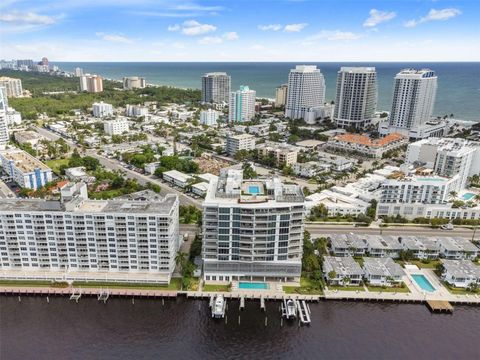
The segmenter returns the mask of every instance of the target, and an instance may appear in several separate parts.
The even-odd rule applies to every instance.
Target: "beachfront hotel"
[[[168,284],[175,267],[175,256],[180,246],[178,218],[179,214],[179,201],[177,196],[171,194],[163,199],[154,193],[141,197],[129,196],[129,200],[119,198],[111,200],[88,200],[86,185],[80,183],[65,185],[61,190],[61,201],[55,201],[39,199],[13,199],[3,200],[0,204],[0,279],[17,279],[73,281],[127,282]]]
[[[301,273],[301,263],[304,226],[304,197],[301,189],[298,185],[282,183],[279,178],[257,179],[244,179],[242,170],[223,169],[218,179],[210,182],[203,206],[203,252],[204,280],[225,282],[241,280],[255,281],[299,281]]]

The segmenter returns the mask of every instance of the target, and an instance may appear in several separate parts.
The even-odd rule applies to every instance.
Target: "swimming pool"
[[[413,279],[421,289],[426,291],[429,292],[433,292],[436,290],[433,286],[424,275],[420,274],[413,274],[411,275]]]
[[[260,193],[260,189],[259,186],[255,185],[251,185],[249,186],[248,187],[248,192],[253,195],[255,195]]]
[[[465,193],[462,197],[462,199],[468,201],[472,199],[475,195],[474,193]]]
[[[269,287],[267,283],[257,282],[240,282],[239,284],[239,288],[242,289],[264,290],[269,289]]]

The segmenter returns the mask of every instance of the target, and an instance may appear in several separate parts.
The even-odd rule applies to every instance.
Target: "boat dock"
[[[454,308],[453,307],[448,301],[442,301],[428,300],[426,303],[427,307],[429,308],[432,313],[453,313]]]

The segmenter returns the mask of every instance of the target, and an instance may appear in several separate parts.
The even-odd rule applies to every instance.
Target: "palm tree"
[[[450,191],[449,195],[451,199],[453,199],[457,196],[457,192],[455,191]]]
[[[180,270],[180,272],[183,268],[186,262],[186,258],[187,254],[180,251],[176,254],[175,258],[175,262],[178,267],[179,265]]]
[[[477,202],[480,202],[480,194],[476,194],[474,198]]]

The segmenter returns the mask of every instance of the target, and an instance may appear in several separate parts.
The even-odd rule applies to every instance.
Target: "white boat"
[[[224,295],[217,295],[215,299],[215,301],[212,308],[212,317],[215,318],[223,318],[225,314],[226,301],[225,300],[223,296]]]
[[[286,303],[286,315],[287,319],[292,319],[296,317],[297,309],[295,303],[292,299],[288,299]]]

